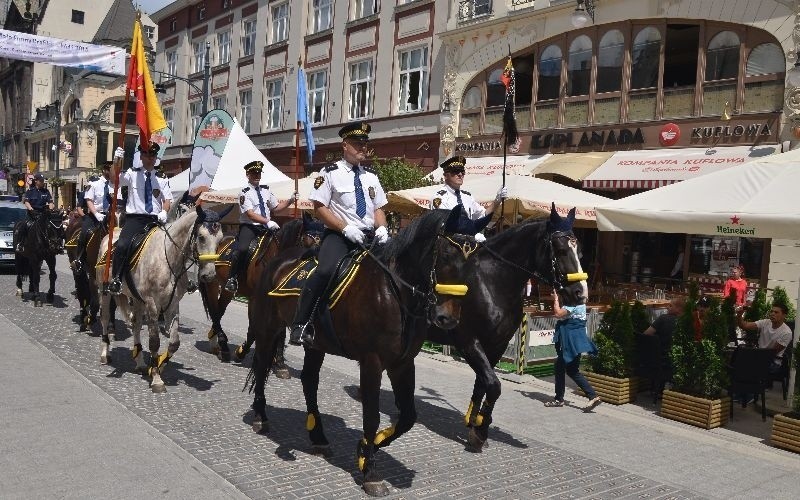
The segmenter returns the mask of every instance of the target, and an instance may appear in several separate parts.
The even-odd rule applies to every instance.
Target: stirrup
[[[191,294],[195,293],[198,289],[198,286],[196,282],[192,280],[189,280],[187,287],[187,293]]]
[[[302,340],[305,336],[306,324],[296,324],[292,325],[289,338],[289,344],[298,346],[302,345]]]
[[[238,283],[236,278],[232,277],[225,282],[224,288],[229,292],[234,293],[237,291],[238,287]]]
[[[113,295],[119,295],[121,292],[121,282],[119,278],[114,278],[109,284],[108,291]]]
[[[83,266],[79,259],[75,259],[77,260],[72,261],[71,266],[72,264],[72,269],[76,272],[80,273],[83,269]]]

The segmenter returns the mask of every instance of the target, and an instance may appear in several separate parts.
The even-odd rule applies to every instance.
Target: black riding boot
[[[24,252],[24,242],[27,236],[27,222],[20,226],[17,233],[18,237],[18,240],[15,251],[19,252]]]
[[[238,277],[240,270],[241,252],[233,249],[231,260],[229,277],[224,284],[224,288],[231,293],[235,293],[238,288]]]
[[[309,284],[301,291],[295,315],[291,329],[289,343],[293,345],[301,345],[301,340],[303,345],[310,346],[313,344],[314,336],[314,328],[310,321],[319,299],[319,293]]]

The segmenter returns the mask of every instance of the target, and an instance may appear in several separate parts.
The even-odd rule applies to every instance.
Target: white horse
[[[147,369],[152,378],[151,389],[155,393],[165,392],[166,388],[161,376],[168,360],[177,350],[180,344],[178,325],[179,302],[186,292],[189,284],[187,272],[192,265],[197,265],[199,280],[208,282],[215,278],[216,249],[223,236],[218,213],[197,207],[194,211],[187,212],[174,222],[161,227],[145,242],[135,267],[130,271],[130,279],[135,292],[131,288],[127,280],[123,279],[122,293],[115,299],[125,319],[129,322],[134,344],[132,354],[136,364],[136,372],[143,372]],[[109,334],[110,294],[104,293],[101,298],[101,363],[108,364],[112,361],[109,352],[111,338]],[[139,331],[146,322],[149,332],[150,367],[145,365]],[[169,336],[168,349],[160,355],[160,322]],[[104,263],[108,241],[106,236],[103,240],[98,261]],[[98,289],[102,289],[103,272],[97,272],[96,282]]]

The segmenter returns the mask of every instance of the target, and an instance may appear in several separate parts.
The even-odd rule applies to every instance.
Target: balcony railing
[[[473,20],[478,18],[487,17],[492,14],[492,0],[462,0],[459,2],[458,17],[458,21],[463,22]]]

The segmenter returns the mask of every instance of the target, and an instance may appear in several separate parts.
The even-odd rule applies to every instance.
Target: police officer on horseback
[[[111,162],[106,162],[102,167],[102,176],[94,180],[89,185],[83,197],[84,209],[84,213],[82,220],[81,232],[77,244],[77,249],[78,253],[73,265],[76,271],[80,271],[85,263],[85,248],[90,234],[97,228],[101,227],[104,223],[111,206],[112,196],[114,189],[111,180]]]
[[[277,211],[287,208],[298,197],[296,192],[291,198],[279,203],[273,193],[269,190],[269,186],[259,184],[264,164],[260,161],[252,161],[243,166],[248,180],[248,185],[242,189],[239,199],[240,216],[239,223],[239,231],[233,246],[229,278],[225,284],[225,289],[234,294],[238,286],[238,277],[242,270],[247,268],[247,257],[250,244],[268,230],[275,231],[279,230],[279,225],[271,219],[271,211]]]
[[[52,210],[54,207],[53,198],[50,192],[44,185],[44,176],[40,173],[33,175],[33,185],[25,193],[22,200],[25,206],[28,210],[28,219],[25,224],[20,224],[18,228],[18,241],[16,251],[20,252],[24,252],[24,242],[27,236],[28,227],[31,225],[48,210]]]
[[[491,215],[494,211],[507,196],[508,191],[505,185],[499,189],[491,207],[487,210],[475,200],[471,193],[462,189],[465,174],[466,158],[462,156],[454,156],[439,164],[443,171],[445,184],[444,188],[436,192],[431,200],[430,209],[451,209],[459,205],[462,205],[462,214],[472,221]],[[481,242],[485,241],[485,235],[476,232],[475,237],[476,241]]]
[[[386,218],[382,208],[387,202],[385,193],[374,170],[361,164],[365,160],[371,127],[366,122],[353,122],[341,128],[339,135],[342,139],[343,159],[324,167],[316,179],[310,197],[314,204],[316,215],[326,226],[318,256],[318,265],[301,292],[290,335],[290,344],[299,345],[301,340],[307,347],[313,343],[313,329],[310,325],[312,315],[321,296],[325,290],[341,258],[364,242],[366,238],[374,232],[375,242],[382,244],[388,241]]]
[[[167,222],[167,214],[173,198],[166,179],[157,177],[154,168],[160,148],[158,144],[152,142],[148,145],[140,144],[138,148],[141,157],[142,167],[132,168],[118,176],[120,188],[128,186],[128,194],[125,208],[126,220],[115,246],[113,257],[113,278],[109,285],[109,291],[113,294],[120,294],[122,285],[121,278],[126,268],[132,239],[137,235],[143,232],[149,225]],[[121,148],[117,148],[113,158],[124,158],[124,150]]]

